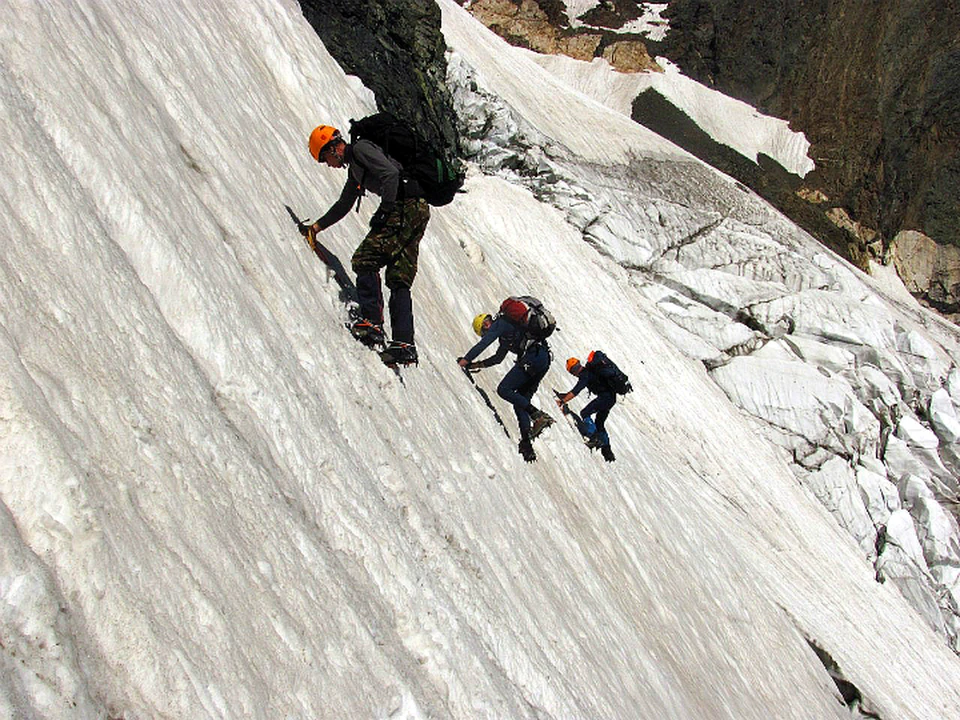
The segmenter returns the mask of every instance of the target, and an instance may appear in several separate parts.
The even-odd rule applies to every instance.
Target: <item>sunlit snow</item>
[[[306,136],[319,121],[340,125],[374,109],[373,97],[333,61],[291,0],[225,0],[219,3],[15,2],[0,4],[0,139],[5,157],[0,183],[0,358],[0,716],[21,718],[798,718],[850,717],[808,639],[827,651],[883,718],[960,717],[960,661],[890,583],[879,584],[855,541],[795,479],[782,452],[664,332],[663,314],[618,260],[585,240],[563,211],[502,178],[471,173],[464,196],[434,213],[421,249],[421,270],[414,288],[421,364],[398,377],[346,334],[335,284],[295,231],[283,204],[313,218],[336,197],[343,175],[310,160]],[[470,319],[516,291],[539,295],[558,318],[555,359],[600,347],[622,362],[635,388],[608,421],[619,460],[605,464],[561,421],[538,442],[538,463],[523,464],[508,408],[509,441],[455,361],[473,342]],[[454,2],[442,0],[447,41],[523,119],[587,164],[663,163],[677,188],[688,184],[688,155],[573,89],[489,33]],[[376,203],[370,200],[320,238],[346,263]],[[536,400],[553,413],[550,388],[570,388],[571,379],[556,361]],[[505,365],[477,376],[491,395]]]
[[[662,41],[669,30],[669,22],[661,16],[668,6],[668,3],[639,3],[640,16],[633,20],[627,22],[612,31],[619,33],[638,33],[654,41]],[[590,26],[581,19],[582,15],[600,4],[600,0],[565,0],[567,15],[570,20],[570,25],[577,28]]]
[[[669,3],[643,3],[641,16],[635,20],[625,23],[618,31],[626,33],[640,33],[645,37],[655,41],[662,41],[669,30],[669,22],[661,16],[667,8]]]
[[[559,55],[538,55],[529,51],[531,59],[562,79],[565,84],[629,117],[634,99],[644,90],[654,89],[696,122],[698,126],[718,142],[726,145],[756,162],[759,152],[772,157],[790,172],[804,176],[816,166],[808,155],[810,145],[803,134],[792,131],[786,121],[764,115],[746,103],[723,95],[684,76],[676,65],[661,57],[656,60],[665,72],[622,73],[615,71],[603,57],[587,62]]]

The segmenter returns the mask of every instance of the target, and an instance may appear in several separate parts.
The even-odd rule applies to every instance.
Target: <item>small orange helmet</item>
[[[570,357],[566,362],[566,368],[568,372],[573,373],[574,369],[580,365],[579,359],[575,357]]]
[[[309,139],[309,150],[314,159],[319,162],[320,154],[330,142],[341,139],[341,135],[338,129],[334,127],[325,125],[320,125],[311,132]]]

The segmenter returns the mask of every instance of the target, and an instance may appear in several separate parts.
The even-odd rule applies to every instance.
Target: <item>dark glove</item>
[[[374,213],[370,220],[370,228],[373,230],[379,230],[386,226],[389,218],[395,208],[396,204],[392,202],[382,202],[378,208]]]

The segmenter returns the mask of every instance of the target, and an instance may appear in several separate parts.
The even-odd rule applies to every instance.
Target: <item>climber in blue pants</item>
[[[533,340],[522,330],[504,318],[482,313],[475,318],[473,327],[480,340],[457,362],[466,370],[478,370],[498,364],[504,360],[508,352],[517,353],[517,361],[500,382],[497,391],[499,396],[513,405],[520,430],[519,452],[528,463],[537,459],[531,442],[539,433],[553,422],[551,417],[533,405],[531,399],[549,368],[551,355],[545,339]],[[479,362],[474,361],[495,339],[499,341],[498,349],[493,355]]]
[[[573,389],[565,394],[558,393],[557,403],[562,409],[585,388],[596,396],[581,411],[582,426],[580,430],[587,439],[587,445],[592,448],[599,448],[604,459],[608,462],[615,461],[615,456],[610,446],[610,439],[605,427],[605,422],[617,399],[616,391],[605,378],[598,372],[591,370],[589,360],[587,366],[582,365],[576,357],[570,357],[566,364],[568,372],[578,378]]]
[[[513,405],[522,437],[529,437],[531,429],[531,413],[541,412],[530,402],[549,366],[550,355],[545,345],[541,344],[528,349],[499,383],[497,390],[499,396]]]

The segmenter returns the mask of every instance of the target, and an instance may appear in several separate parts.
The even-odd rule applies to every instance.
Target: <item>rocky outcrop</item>
[[[458,136],[451,98],[445,84],[446,70],[445,52],[446,46],[441,32],[439,7],[435,3],[400,0],[300,0],[303,13],[327,48],[344,70],[359,77],[376,95],[378,107],[415,124],[430,141],[451,149],[458,147]]]
[[[644,43],[636,40],[618,40],[608,43],[601,51],[601,56],[608,61],[613,68],[621,72],[637,72],[648,70],[658,72],[662,70],[650,56]]]
[[[699,81],[753,104],[766,113],[787,119],[810,140],[817,169],[804,181],[824,194],[858,226],[875,230],[886,246],[902,230],[920,231],[940,246],[960,245],[960,65],[960,51],[955,42],[960,33],[960,17],[951,1],[923,0],[911,3],[878,3],[867,0],[674,0],[665,14],[671,27],[661,50]],[[946,298],[930,299],[931,304],[956,305],[959,299],[950,289]],[[921,286],[905,275],[904,280],[922,294]]]
[[[608,3],[602,3],[582,17],[589,24],[572,27],[563,4],[550,0],[474,0],[468,4],[470,12],[488,27],[512,44],[546,54],[560,54],[587,61],[603,56],[616,70],[623,72],[637,72],[647,70],[659,70],[641,38],[615,32],[627,20],[637,17],[637,4],[633,2],[618,3],[616,9]]]
[[[548,54],[564,54],[578,59],[589,60],[593,58],[600,41],[599,33],[576,33],[564,32],[559,26],[560,19],[556,17],[552,20],[535,0],[523,0],[517,3],[506,0],[478,0],[470,4],[470,12],[488,27],[515,45]]]
[[[926,235],[915,231],[902,231],[894,237],[890,250],[890,256],[900,277],[905,279],[906,288],[913,294],[922,297],[933,307],[956,322],[960,320],[960,247],[952,245],[939,245]]]

